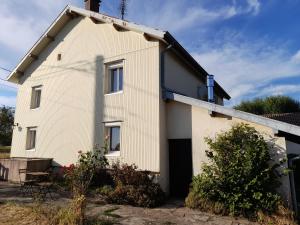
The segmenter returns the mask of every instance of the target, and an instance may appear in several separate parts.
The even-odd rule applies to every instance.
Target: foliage
[[[3,106],[1,107],[0,108],[0,145],[6,146],[10,146],[11,145],[12,135],[12,129],[14,122],[14,109],[10,107]]]
[[[114,190],[114,188],[112,186],[108,185],[104,185],[102,186],[98,188],[97,188],[96,192],[101,195],[106,196],[107,196],[113,192]]]
[[[71,189],[74,196],[79,195],[77,196],[85,195],[95,173],[95,171],[100,170],[104,168],[108,165],[108,162],[102,150],[95,147],[94,151],[89,151],[83,154],[80,150],[79,153],[79,157],[78,161],[75,165],[71,164],[70,166],[65,168],[65,178]]]
[[[95,173],[95,171],[103,169],[109,164],[104,154],[104,151],[96,147],[93,151],[89,151],[85,153],[79,152],[79,158],[77,163],[71,165],[67,168],[65,168],[65,178],[72,192],[73,196],[73,203],[71,207],[63,214],[68,216],[66,218],[67,220],[71,219],[75,219],[76,223],[74,224],[82,225],[84,222],[85,216],[84,212],[86,207],[86,200],[85,196],[91,183],[93,177]]]
[[[153,180],[154,178],[149,171],[138,171],[137,166],[124,164],[123,165],[115,164],[113,166],[112,175],[116,186],[114,190],[107,195],[107,201],[112,203],[121,204],[127,204],[135,206],[146,207],[154,207],[162,204],[165,199],[165,195],[161,188],[159,184],[155,183]]]
[[[286,96],[282,96],[278,95],[279,96],[272,96],[264,98],[257,98],[253,100],[249,101],[244,101],[242,102],[238,105],[234,107],[235,109],[251,113],[260,115],[267,114],[283,113],[300,112],[300,102],[295,100],[290,97]]]
[[[220,214],[228,213],[232,215],[243,215],[248,216],[260,210],[267,212],[274,212],[279,202],[280,198],[274,191],[280,184],[274,170],[279,166],[274,163],[271,165],[272,160],[269,153],[270,147],[261,134],[251,127],[245,124],[236,124],[229,131],[217,135],[216,139],[205,138],[210,150],[205,152],[211,163],[202,165],[202,173],[193,178],[191,191],[186,201],[187,206],[194,208],[200,208],[205,207],[205,202],[213,203],[213,208],[217,203],[220,207]]]
[[[290,210],[285,207],[281,204],[279,204],[277,210],[272,214],[267,214],[261,211],[260,211],[257,213],[258,221],[259,222],[262,224],[268,225],[272,224],[273,225],[295,225],[297,224],[294,218],[294,213]]]

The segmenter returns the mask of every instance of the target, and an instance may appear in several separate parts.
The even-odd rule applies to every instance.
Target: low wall
[[[22,181],[26,179],[25,174],[23,174],[19,175],[19,169],[26,169],[33,172],[36,171],[44,171],[51,167],[52,163],[52,159],[34,158],[11,158],[7,159],[0,159],[0,180],[4,180],[14,182],[18,182]]]

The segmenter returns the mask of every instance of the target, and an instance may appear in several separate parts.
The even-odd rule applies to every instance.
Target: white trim
[[[207,102],[193,98],[177,94],[170,92],[166,92],[166,98],[172,100],[190,105],[207,109],[207,110],[240,119],[269,127],[279,131],[281,131],[300,136],[300,126],[298,126],[271,119],[261,116],[237,110],[231,108],[227,108],[223,106]]]
[[[106,96],[118,94],[122,94],[123,92],[123,90],[115,92],[112,92],[104,94]]]
[[[109,122],[104,122],[104,126],[109,128],[110,127],[114,127],[119,126],[121,129],[121,122],[111,122],[107,121]]]
[[[119,157],[121,155],[120,152],[121,151],[111,151],[108,153],[104,155],[107,157]]]

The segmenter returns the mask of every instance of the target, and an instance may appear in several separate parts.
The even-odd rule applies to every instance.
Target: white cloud
[[[296,54],[292,56],[292,61],[295,63],[300,63],[300,50],[298,50]]]
[[[0,43],[8,48],[13,50],[17,52],[23,53],[30,48],[51,23],[51,22],[58,14],[69,1],[65,0],[56,1],[50,0],[45,0],[41,1],[33,0],[23,1],[12,0],[1,2],[0,7],[0,28],[1,32],[0,39]]]
[[[261,91],[257,94],[260,94],[256,97],[264,96],[275,95],[282,95],[291,94],[299,92],[300,88],[300,85],[284,84],[280,85],[269,85],[260,90]]]
[[[235,1],[227,5],[225,5],[212,9],[205,8],[201,3],[205,1],[198,1],[196,6],[188,3],[190,1],[175,0],[151,1],[151,4],[145,4],[145,2],[138,0],[130,0],[129,5],[128,16],[129,20],[135,21],[147,25],[174,32],[179,32],[185,29],[195,26],[206,26],[213,22],[225,20],[241,14],[251,14],[255,15],[259,12],[260,4],[258,0],[247,0],[247,4],[242,6]]]
[[[260,9],[260,4],[259,0],[247,0],[248,6],[248,12],[252,12],[255,16],[256,15],[259,13]]]
[[[239,40],[233,40],[230,42],[226,42],[220,47],[208,47],[193,54],[197,61],[210,73],[215,75],[217,80],[231,95],[235,102],[237,102],[249,95],[254,96],[261,96],[269,94],[289,93],[296,90],[296,86],[279,85],[281,86],[269,86],[268,88],[262,89],[262,87],[266,86],[275,79],[292,77],[300,74],[300,64],[295,63],[292,56],[282,48],[282,49],[277,46],[272,46],[264,41],[253,43],[245,41],[244,43],[240,43]]]
[[[16,104],[16,98],[11,96],[0,96],[0,106],[4,105],[7,106],[14,107]]]

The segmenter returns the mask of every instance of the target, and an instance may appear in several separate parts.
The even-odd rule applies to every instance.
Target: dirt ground
[[[99,222],[95,224],[104,225],[116,224],[129,225],[170,225],[174,224],[183,225],[237,225],[252,225],[257,224],[243,219],[238,219],[230,217],[226,217],[218,216],[189,209],[183,206],[183,201],[175,200],[171,200],[166,204],[158,208],[153,209],[149,209],[137,207],[118,205],[105,204],[97,199],[93,198],[88,200],[86,215],[90,218],[99,218]],[[19,187],[15,185],[0,182],[0,225],[48,225],[46,217],[40,214],[40,207],[43,206],[52,208],[59,207],[66,207],[71,200],[58,195],[54,195],[54,200],[47,199],[42,205],[37,207],[31,198],[26,198],[19,194]]]

